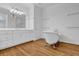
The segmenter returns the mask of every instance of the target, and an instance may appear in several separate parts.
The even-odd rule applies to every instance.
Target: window
[[[6,28],[7,26],[6,27],[7,23],[6,25],[7,20],[6,17],[8,16],[1,14],[0,15],[0,28]]]

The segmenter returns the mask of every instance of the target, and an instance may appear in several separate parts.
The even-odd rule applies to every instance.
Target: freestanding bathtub
[[[45,38],[45,39],[48,44],[52,44],[57,42],[58,40],[59,42],[59,35],[57,33],[51,32],[43,32],[43,38]]]

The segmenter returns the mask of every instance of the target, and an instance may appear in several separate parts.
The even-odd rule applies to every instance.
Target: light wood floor
[[[79,53],[79,46],[78,45],[74,45],[65,43],[60,43],[60,45],[57,49],[57,50],[54,49],[50,47],[47,47],[45,46],[46,44],[45,40],[37,40],[37,41],[26,43],[20,45],[14,46],[14,47],[3,50],[0,51],[0,56],[62,56],[60,55],[64,56],[64,55],[66,56],[71,55],[69,56],[75,55],[73,56],[77,55],[78,57]]]

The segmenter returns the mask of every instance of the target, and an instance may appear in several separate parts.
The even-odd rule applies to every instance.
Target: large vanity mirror
[[[10,11],[10,10],[4,8],[3,10],[4,10],[8,13],[4,13],[0,12],[0,30],[33,30],[33,26],[31,26],[31,25],[33,21],[34,20],[32,20],[29,18],[30,16],[29,14],[30,10],[29,12],[25,11],[20,11],[20,8],[18,11],[18,8],[16,12],[16,8],[14,11]],[[12,10],[13,10],[13,9],[12,8]],[[7,12],[7,10],[8,10],[8,11]]]

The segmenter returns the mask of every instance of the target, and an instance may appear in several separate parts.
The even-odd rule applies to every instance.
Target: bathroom
[[[79,11],[78,13],[79,7],[78,9],[79,4],[75,4],[71,3],[73,4],[52,3],[0,3],[0,50],[10,47],[20,44],[25,43],[29,41],[34,40],[34,41],[39,39],[40,38],[45,38],[50,44],[50,42],[54,43],[52,42],[57,42],[57,41],[69,43],[79,45],[79,39],[78,41],[79,37],[79,32],[78,28],[79,30],[78,24],[79,26]]]

